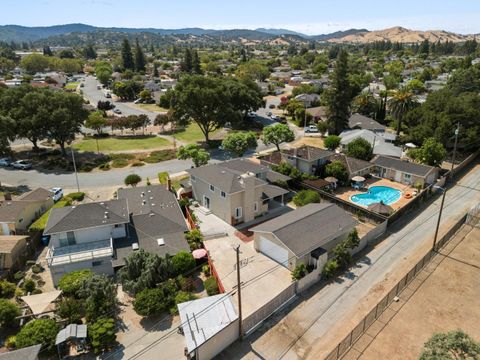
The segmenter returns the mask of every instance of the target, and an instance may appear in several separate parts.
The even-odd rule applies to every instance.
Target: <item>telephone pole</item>
[[[239,245],[235,248],[236,254],[236,259],[237,281],[237,292],[238,296],[239,322],[239,336],[241,342],[243,340],[243,336],[242,315],[242,308],[241,293],[241,289],[240,268],[240,245]]]
[[[459,128],[459,123],[457,123],[457,126],[455,130],[455,137],[454,148],[452,156],[452,161],[450,173],[449,178],[446,178],[445,184],[444,185],[442,199],[441,203],[438,217],[437,221],[432,250],[435,250],[438,234],[441,218],[445,199],[447,190],[447,182],[453,175],[454,166],[455,162],[456,152],[458,140]]]

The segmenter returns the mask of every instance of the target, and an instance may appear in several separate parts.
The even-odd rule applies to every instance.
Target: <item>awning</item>
[[[331,177],[326,177],[324,180],[330,183],[334,183],[338,182],[338,179],[334,178],[336,177],[329,176]]]
[[[58,332],[56,339],[55,345],[58,345],[72,338],[79,339],[83,339],[87,337],[87,325],[86,325],[69,324],[68,326]]]
[[[267,199],[271,199],[289,193],[289,191],[280,187],[272,185],[265,185],[263,189],[262,198],[262,199],[266,200]]]
[[[26,296],[20,297],[29,307],[34,315],[40,314],[46,311],[52,302],[56,300],[60,296],[61,292],[60,290],[56,290],[40,294]]]

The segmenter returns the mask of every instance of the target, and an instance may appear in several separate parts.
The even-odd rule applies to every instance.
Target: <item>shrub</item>
[[[176,154],[175,150],[171,149],[167,149],[165,150],[160,150],[151,152],[147,157],[143,157],[139,160],[141,160],[147,163],[157,163],[163,161],[174,159],[176,158]]]
[[[31,346],[42,343],[48,350],[53,350],[56,337],[59,330],[58,324],[52,319],[37,319],[29,322],[24,326],[16,336],[16,344],[17,348],[22,348]]]
[[[110,164],[106,163],[102,164],[99,167],[100,170],[106,171],[110,170]]]
[[[208,278],[204,281],[204,286],[206,290],[208,295],[210,296],[214,295],[219,294],[219,290],[218,285],[216,280],[213,276]]]
[[[136,295],[133,303],[134,309],[139,315],[148,316],[161,313],[161,312],[169,310],[175,303],[175,298],[178,289],[174,280],[170,279],[165,282],[160,284],[159,287],[152,289],[147,289],[143,290]]]
[[[108,350],[111,346],[115,344],[116,340],[115,327],[115,319],[108,317],[110,318],[101,318],[99,319],[88,327],[88,335],[90,339],[94,352],[98,354],[103,351]]]
[[[13,275],[15,281],[18,282],[24,278],[25,276],[25,272],[21,271],[19,271],[15,273],[14,276]]]
[[[87,269],[82,269],[84,270],[79,270],[64,274],[61,278],[58,284],[58,288],[63,291],[67,295],[76,295],[81,288],[83,282],[87,279],[91,278],[95,274],[91,270]]]
[[[348,179],[348,173],[346,168],[343,162],[336,160],[327,165],[326,166],[326,175],[328,176],[332,176],[336,178],[340,181],[345,183]]]
[[[168,172],[159,172],[157,176],[158,176],[159,182],[160,184],[165,185],[166,185],[169,178],[169,176]]]
[[[134,167],[140,167],[145,165],[145,163],[141,161],[137,161],[133,162],[131,166]]]
[[[151,182],[148,176],[146,179],[146,185],[149,186],[151,185]]]
[[[308,189],[306,190],[302,190],[297,193],[293,198],[293,201],[296,206],[302,206],[306,205],[310,203],[319,203],[320,201],[320,196],[317,192],[313,190]]]
[[[206,264],[202,266],[202,271],[205,275],[206,276],[210,276],[210,266],[207,264]]]
[[[17,287],[15,290],[15,297],[17,298],[25,295],[24,291],[23,290],[23,289]]]
[[[82,282],[80,290],[78,290],[77,296],[84,301],[85,315],[88,322],[108,315],[115,311],[117,307],[117,290],[116,286],[108,276],[95,274],[94,275],[86,279]]]
[[[67,196],[65,196],[73,201],[83,201],[83,200],[85,197],[85,193],[81,191],[77,192],[67,194]]]
[[[33,295],[40,294],[44,292],[40,289],[36,288],[30,293]]]
[[[22,286],[26,293],[31,292],[32,292],[35,290],[36,286],[35,282],[33,279],[29,278],[26,278]]]
[[[195,289],[194,282],[192,278],[193,277],[185,277],[181,275],[180,274],[177,278],[177,280],[179,287],[182,291],[192,291]]]
[[[139,175],[135,174],[131,174],[127,176],[126,177],[124,180],[125,185],[134,187],[139,183],[140,183],[142,179]]]
[[[307,273],[307,269],[304,263],[300,263],[302,264],[298,264],[292,272],[291,277],[292,275],[292,280],[299,280],[304,277]]]
[[[31,269],[34,274],[37,274],[43,271],[43,269],[40,265],[34,264],[36,265],[33,265]]]
[[[117,158],[119,159],[114,159],[111,164],[112,167],[115,168],[122,168],[127,166],[128,164],[128,160],[121,158]]]
[[[183,291],[179,291],[175,297],[175,304],[177,305],[184,302],[191,301],[197,299],[197,298],[194,294],[187,292]]]
[[[372,147],[370,143],[366,140],[362,138],[358,137],[352,141],[347,145],[347,149],[346,154],[349,156],[367,161],[371,160],[372,154]]]
[[[119,153],[117,154],[110,154],[109,157],[112,160],[122,159],[125,160],[131,160],[135,159],[135,155],[134,154],[126,153]]]
[[[20,316],[21,312],[20,308],[14,303],[13,303],[8,300],[4,299],[0,299],[0,326],[5,327],[9,327],[7,326],[13,325],[14,321],[17,316]]]
[[[36,261],[34,260],[27,260],[26,262],[26,266],[32,266],[36,264]]]
[[[322,270],[322,276],[326,278],[327,279],[329,279],[333,277],[339,269],[339,265],[336,259],[331,259],[327,261],[323,269]]]
[[[185,274],[189,272],[194,268],[195,268],[195,260],[190,252],[185,251],[181,251],[176,254],[176,255],[172,257],[171,262],[172,260],[172,266],[174,274],[180,275],[181,274]]]
[[[198,249],[202,247],[202,244],[204,239],[202,234],[199,229],[194,229],[186,233],[185,237],[192,251],[193,250]]]
[[[3,298],[10,298],[14,296],[16,288],[16,285],[13,283],[8,282],[8,281],[3,280],[1,281],[0,282],[0,297]]]
[[[334,150],[340,145],[341,139],[339,136],[335,135],[328,135],[324,140],[324,144],[326,148],[333,151]]]
[[[12,335],[13,336],[9,336],[6,340],[5,345],[7,348],[7,349],[11,350],[16,348],[16,336]]]

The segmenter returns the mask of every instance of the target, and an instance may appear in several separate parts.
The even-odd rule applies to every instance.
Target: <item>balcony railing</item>
[[[60,247],[51,246],[48,251],[46,258],[48,266],[53,266],[98,259],[113,256],[113,239],[108,239],[92,242]]]

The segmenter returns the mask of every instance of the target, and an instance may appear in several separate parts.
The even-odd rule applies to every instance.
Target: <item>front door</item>
[[[210,209],[210,199],[206,196],[204,196],[203,199],[203,206],[208,209]]]

